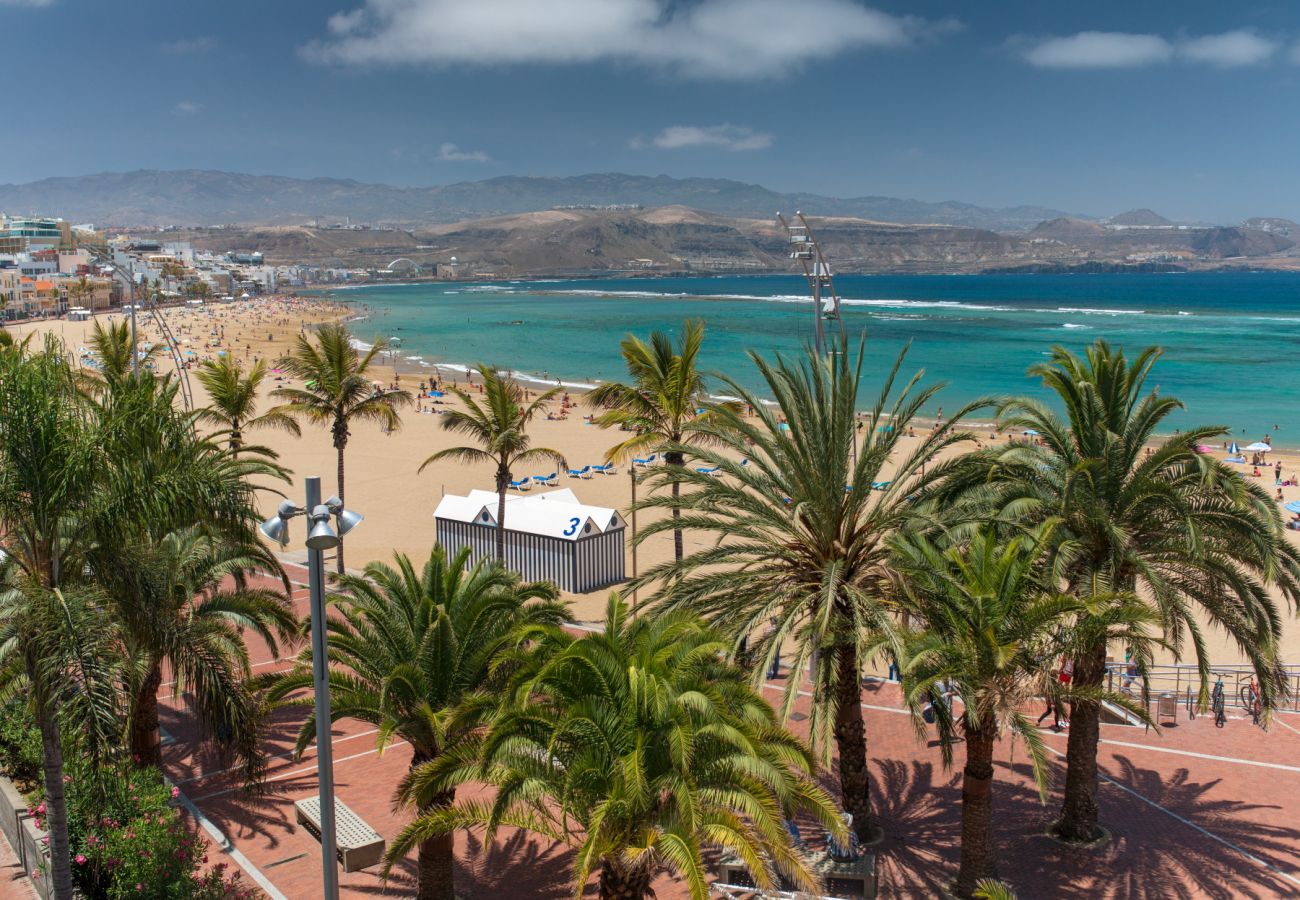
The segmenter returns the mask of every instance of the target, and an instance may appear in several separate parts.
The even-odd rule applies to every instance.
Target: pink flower
[[[35,879],[40,878],[40,873],[38,869],[33,869],[30,873],[30,878]]]
[[[75,862],[80,865],[84,865],[87,861],[87,857],[82,854],[78,854],[75,858]]]
[[[136,891],[143,891],[143,887],[142,883],[138,883],[135,885]]]
[[[46,806],[43,802],[38,805],[35,811],[39,814],[44,814],[46,811]]]
[[[180,793],[179,789],[180,788],[173,786],[171,790],[171,795],[173,799],[179,798]]]

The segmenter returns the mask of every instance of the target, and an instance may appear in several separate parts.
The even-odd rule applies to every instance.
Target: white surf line
[[[215,777],[237,771],[240,767],[237,766],[193,776],[175,781],[177,785],[190,783]],[[375,734],[379,729],[372,729],[363,732],[334,739],[331,743],[338,744],[353,739]],[[267,761],[281,759],[291,759],[294,755],[292,751],[278,754],[267,757]]]
[[[237,848],[215,823],[206,816],[184,792],[178,792],[177,801],[182,805],[222,851],[228,855],[272,900],[289,900],[286,896]]]
[[[265,783],[269,783],[316,771],[319,765],[314,764],[266,779]],[[380,752],[378,747],[332,761],[336,765]],[[201,802],[238,791],[241,788],[228,788],[195,798],[195,802]],[[407,741],[399,741],[386,745],[385,750],[405,745]]]
[[[1141,801],[1218,843],[1234,851],[1249,860],[1271,871],[1295,885],[1300,886],[1300,879],[1297,878],[1235,844],[1195,823],[1116,780],[1103,772],[1098,768],[1098,776],[1102,779]],[[1046,749],[1064,759],[1066,754],[1051,747]]]

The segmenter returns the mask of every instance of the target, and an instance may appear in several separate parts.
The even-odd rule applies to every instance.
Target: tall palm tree
[[[664,332],[652,332],[648,343],[630,334],[619,345],[631,379],[628,383],[606,382],[599,385],[586,396],[586,403],[603,411],[594,420],[601,427],[617,426],[633,435],[607,451],[607,461],[625,461],[639,454],[661,452],[667,465],[681,470],[686,459],[687,447],[698,434],[691,429],[709,400],[705,380],[696,366],[705,331],[703,321],[687,320],[675,347],[670,335]],[[683,558],[683,535],[680,527],[674,527],[673,532],[676,560]],[[680,484],[674,480],[671,487],[675,497],[679,491]],[[671,512],[676,521],[681,514],[675,506]]]
[[[51,884],[59,900],[72,897],[67,811],[64,795],[61,710],[69,695],[61,688],[58,668],[71,646],[59,637],[92,638],[84,626],[95,605],[69,603],[92,535],[87,522],[102,469],[94,418],[58,343],[49,336],[43,348],[29,355],[0,353],[0,521],[7,561],[23,588],[6,592],[0,633],[6,668],[17,666],[30,692],[42,738],[46,803],[51,841]],[[106,630],[102,622],[91,627],[99,634]],[[88,607],[74,617],[67,611]],[[75,623],[70,631],[63,623]]]
[[[451,459],[470,464],[486,462],[495,465],[495,487],[498,494],[496,558],[503,563],[505,559],[506,496],[516,465],[535,460],[545,460],[559,467],[566,466],[565,458],[556,450],[532,446],[527,427],[558,392],[558,387],[541,393],[530,402],[526,398],[524,388],[495,367],[482,364],[476,367],[483,380],[483,403],[461,388],[451,389],[464,405],[464,409],[453,409],[444,414],[441,421],[443,429],[465,435],[478,445],[447,448],[431,455],[421,464],[419,471],[438,461]]]
[[[238,542],[200,527],[188,525],[153,542],[146,537],[103,553],[92,553],[92,570],[107,592],[110,609],[119,627],[125,656],[132,662],[127,680],[130,753],[140,766],[160,766],[158,699],[164,665],[174,675],[173,695],[184,692],[196,717],[223,747],[233,748],[251,776],[256,774],[259,763],[256,701],[247,684],[251,671],[244,633],[257,634],[277,657],[280,642],[294,643],[301,628],[286,594],[248,585],[247,574],[255,570],[280,572],[279,564],[260,542]]]
[[[812,753],[778,723],[772,707],[750,687],[743,671],[723,659],[724,643],[698,618],[682,613],[631,620],[627,606],[614,596],[609,603],[603,631],[549,646],[517,677],[503,709],[488,728],[469,735],[438,759],[420,766],[402,783],[401,798],[417,805],[469,781],[484,782],[497,789],[493,801],[467,800],[423,813],[395,838],[385,860],[389,868],[420,842],[462,828],[485,826],[488,842],[503,823],[575,843],[574,896],[582,893],[592,873],[599,872],[600,898],[636,900],[650,896],[651,879],[663,868],[681,875],[695,900],[709,897],[703,850],[709,846],[736,853],[745,861],[759,889],[771,888],[780,872],[804,890],[815,890],[816,878],[792,846],[782,816],[811,812],[838,836],[845,832],[832,801],[815,781]]]
[[[811,723],[814,744],[829,760],[832,742],[838,751],[842,805],[853,816],[855,832],[865,841],[880,836],[871,818],[865,726],[861,706],[861,668],[891,632],[886,602],[891,573],[888,539],[917,520],[910,495],[946,470],[942,464],[925,470],[926,461],[970,436],[953,428],[968,406],[909,450],[899,444],[915,414],[939,391],[939,385],[918,390],[919,373],[893,398],[895,381],[906,351],[899,355],[859,433],[856,406],[865,346],[860,346],[854,362],[842,341],[838,352],[823,360],[811,349],[794,362],[780,357],[774,365],[751,353],[776,407],[767,407],[754,392],[725,378],[726,389],[756,410],[756,419],[745,418],[734,408],[715,406],[709,420],[696,426],[709,443],[693,450],[700,462],[719,468],[725,477],[712,477],[687,467],[660,469],[654,481],[689,487],[682,494],[652,496],[643,506],[681,510],[681,525],[717,539],[703,549],[648,570],[636,584],[660,583],[650,602],[665,610],[694,609],[727,632],[737,643],[775,623],[750,649],[767,663],[754,669],[758,678],[787,641],[796,645],[789,669],[795,674],[813,659],[814,696]],[[677,526],[672,519],[659,519],[643,530],[637,541]],[[787,679],[783,709],[788,714],[797,696],[800,678]]]
[[[296,420],[279,407],[257,416],[258,392],[268,370],[264,360],[256,361],[247,372],[229,354],[201,363],[195,374],[208,395],[209,405],[199,412],[199,421],[221,428],[228,435],[230,451],[237,454],[242,447],[245,433],[254,429],[271,428],[285,431],[295,436],[300,436],[301,430]]]
[[[993,815],[994,748],[998,740],[1006,733],[1024,740],[1040,795],[1045,802],[1048,776],[1047,754],[1038,729],[1022,710],[1044,690],[1045,666],[1071,649],[1073,620],[1086,609],[1083,601],[1058,592],[1050,570],[1051,524],[1004,540],[993,525],[983,525],[964,543],[937,545],[917,531],[898,535],[892,541],[898,575],[897,603],[918,627],[905,637],[902,671],[905,696],[924,735],[923,707],[930,707],[939,727],[945,765],[951,765],[954,732],[964,740],[960,866],[953,893],[961,897],[975,897],[980,880],[996,876],[992,829]],[[1104,608],[1106,638],[1127,643],[1141,660],[1150,656],[1144,628],[1154,620],[1147,609],[1130,596],[1109,601]],[[959,715],[952,711],[954,701],[962,707]]]
[[[1161,351],[1148,347],[1130,361],[1121,350],[1099,340],[1081,357],[1058,346],[1049,361],[1029,369],[1064,407],[1063,417],[1043,402],[1029,399],[1008,400],[1001,409],[1005,427],[1039,431],[1039,444],[1014,442],[969,455],[932,494],[933,502],[950,505],[953,515],[982,514],[1029,523],[1060,519],[1058,571],[1066,590],[1084,599],[1095,593],[1139,596],[1154,609],[1170,645],[1177,651],[1189,639],[1201,674],[1202,703],[1208,700],[1209,657],[1198,615],[1227,632],[1256,670],[1266,705],[1271,705],[1282,686],[1275,649],[1282,624],[1269,590],[1274,585],[1292,605],[1300,598],[1300,555],[1286,540],[1279,511],[1265,491],[1195,448],[1225,434],[1217,425],[1185,429],[1171,437],[1158,436],[1170,415],[1183,408],[1181,402],[1146,388],[1147,378]],[[1104,681],[1107,646],[1101,633],[1074,659],[1074,682],[1082,692],[1072,703],[1065,796],[1055,832],[1063,841],[1090,842],[1100,835],[1096,792],[1100,705],[1093,696]]]
[[[358,351],[346,326],[332,323],[317,328],[314,341],[306,335],[299,335],[291,352],[277,362],[278,367],[305,383],[303,388],[279,388],[271,395],[286,402],[273,412],[301,418],[310,423],[329,427],[337,454],[337,489],[339,498],[345,500],[345,451],[353,422],[376,421],[390,432],[402,427],[398,408],[411,402],[411,395],[406,390],[381,388],[373,384],[368,377],[375,356],[388,346],[385,341],[376,341],[363,354]],[[343,543],[340,539],[336,552],[337,572],[342,575],[345,571]]]
[[[380,751],[395,737],[411,744],[413,770],[469,738],[490,707],[491,690],[511,672],[510,656],[530,642],[542,640],[568,618],[567,606],[555,601],[556,591],[549,583],[525,583],[494,561],[468,565],[470,550],[464,549],[450,559],[443,548],[436,545],[419,573],[405,554],[395,554],[393,566],[371,562],[363,577],[345,575],[337,581],[342,592],[329,597],[335,613],[328,622],[332,719],[354,718],[377,727]],[[419,841],[418,896],[422,900],[454,900],[453,839],[448,833]],[[295,669],[276,680],[268,695],[273,702],[313,686],[310,647],[302,652]],[[456,797],[454,787],[421,801],[416,812],[422,816],[451,805]],[[302,723],[295,750],[300,755],[315,737],[314,713]]]

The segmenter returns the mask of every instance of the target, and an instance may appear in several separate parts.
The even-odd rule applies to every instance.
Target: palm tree
[[[1022,710],[1044,690],[1044,666],[1070,650],[1070,631],[1074,618],[1086,610],[1082,600],[1057,593],[1050,571],[1051,524],[1003,541],[993,525],[982,525],[967,542],[942,546],[915,532],[897,535],[891,543],[896,555],[899,606],[919,628],[906,636],[902,667],[904,691],[922,735],[927,731],[921,713],[927,705],[938,722],[945,765],[951,765],[953,732],[960,730],[966,753],[962,791],[961,859],[954,891],[960,897],[975,897],[980,880],[995,877],[995,854],[992,842],[994,745],[1006,732],[1023,739],[1042,801],[1046,801],[1047,755],[1040,732]],[[1150,655],[1143,627],[1153,619],[1147,609],[1130,596],[1106,603],[1106,639],[1126,642],[1142,660]],[[962,705],[959,717],[951,711],[954,699]]]
[[[405,554],[395,554],[393,566],[371,562],[363,577],[344,575],[338,581],[341,592],[330,597],[335,613],[329,620],[330,680],[333,719],[354,718],[378,728],[380,751],[396,737],[412,745],[412,770],[439,757],[446,749],[464,742],[482,720],[490,690],[510,672],[509,657],[530,641],[542,640],[568,618],[567,606],[555,601],[556,591],[549,583],[525,583],[493,561],[468,565],[470,550],[464,549],[451,558],[437,545],[419,573]],[[423,900],[454,900],[453,842],[449,833],[419,841],[418,896]],[[293,671],[277,679],[268,696],[274,702],[312,686],[311,651],[307,648]],[[456,797],[454,787],[422,801],[417,811],[421,816],[451,805]],[[299,731],[295,752],[301,754],[314,738],[316,723],[312,714]]]
[[[586,396],[586,403],[603,411],[594,420],[601,427],[617,426],[633,435],[608,451],[606,461],[624,461],[639,454],[662,452],[666,465],[679,469],[684,466],[688,446],[698,435],[691,428],[709,400],[704,378],[696,367],[704,336],[704,322],[687,320],[675,348],[670,334],[653,331],[648,343],[630,334],[619,345],[631,379],[629,383],[606,382],[599,385]],[[676,560],[683,558],[683,535],[680,526],[673,529]],[[681,486],[674,480],[671,487],[675,498]],[[674,521],[680,516],[680,510],[673,506]]]
[[[438,759],[420,766],[401,785],[402,800],[419,805],[466,782],[483,782],[497,789],[493,800],[465,800],[421,814],[394,839],[386,858],[386,871],[419,842],[463,828],[484,826],[489,843],[501,825],[521,826],[556,839],[575,842],[574,891],[579,896],[593,873],[599,872],[600,898],[634,900],[649,897],[652,877],[663,868],[677,872],[697,900],[709,896],[703,849],[709,846],[736,853],[745,861],[759,889],[771,888],[780,872],[804,890],[816,890],[816,878],[793,847],[782,817],[811,812],[837,836],[845,831],[830,797],[815,783],[812,753],[778,723],[774,710],[748,683],[743,671],[723,659],[724,644],[700,619],[681,612],[632,620],[627,606],[615,596],[610,600],[603,631],[550,645],[522,670],[490,728],[469,735]]]
[[[61,723],[61,710],[68,697],[59,663],[70,654],[81,656],[66,639],[90,639],[106,630],[102,623],[87,625],[96,609],[94,602],[69,602],[76,592],[63,593],[65,578],[74,585],[91,538],[87,517],[102,469],[91,411],[57,342],[50,336],[41,350],[30,355],[0,354],[0,530],[4,536],[7,563],[22,588],[5,593],[0,637],[9,683],[20,675],[32,699],[43,745],[45,796],[51,840],[51,878],[55,896],[63,900],[72,896],[67,811],[64,793]]]
[[[258,390],[268,371],[265,361],[259,359],[246,373],[230,354],[216,360],[203,362],[195,373],[208,395],[209,405],[199,412],[199,420],[223,429],[228,436],[230,451],[237,454],[242,447],[245,432],[262,428],[276,428],[300,437],[301,431],[296,419],[278,408],[257,416]]]
[[[135,369],[132,359],[133,347],[128,321],[103,323],[97,319],[93,323],[89,342],[100,364],[99,377],[93,379],[93,384],[100,387],[106,384],[122,381],[132,376]],[[158,358],[165,349],[156,343],[145,350],[139,358],[139,367],[144,369]]]
[[[927,460],[970,437],[953,426],[969,407],[924,437],[910,453],[899,442],[918,410],[933,398],[940,386],[917,390],[919,373],[891,400],[896,378],[906,352],[899,355],[859,433],[856,406],[865,346],[860,346],[854,363],[842,341],[837,352],[825,361],[811,349],[797,362],[779,357],[774,365],[751,353],[776,407],[767,407],[755,393],[725,378],[727,390],[757,411],[757,419],[747,419],[733,408],[716,406],[698,431],[710,443],[693,451],[702,464],[718,467],[726,477],[712,477],[687,467],[664,467],[655,477],[658,484],[682,484],[692,489],[679,495],[652,497],[641,505],[682,511],[681,525],[718,539],[681,560],[652,567],[635,584],[661,583],[650,602],[666,610],[693,609],[726,631],[736,644],[773,622],[773,627],[750,648],[765,663],[753,671],[758,679],[787,641],[796,645],[789,669],[794,674],[813,660],[814,697],[811,724],[814,745],[829,759],[832,740],[838,751],[842,806],[853,816],[855,831],[864,842],[880,836],[871,819],[865,726],[861,706],[861,668],[891,632],[885,601],[890,591],[889,537],[915,523],[917,512],[909,496],[945,471],[943,464],[924,471]],[[791,676],[786,683],[783,712],[790,713],[801,681]],[[674,520],[659,519],[641,532],[638,541],[678,525]]]
[[[299,335],[291,352],[276,363],[280,369],[305,382],[304,388],[279,388],[271,395],[286,402],[274,412],[299,417],[311,423],[329,427],[337,454],[338,498],[346,500],[344,455],[353,422],[375,421],[388,431],[400,429],[401,419],[396,408],[411,403],[411,395],[405,390],[380,388],[367,377],[375,356],[387,347],[386,341],[376,341],[362,355],[353,344],[351,334],[344,325],[332,323],[317,328],[314,341],[305,335]],[[339,541],[336,558],[338,574],[345,572],[343,542]]]
[[[126,658],[132,662],[126,687],[129,698],[130,753],[140,766],[160,766],[158,699],[164,665],[174,674],[173,695],[184,692],[200,723],[240,757],[252,776],[258,767],[256,702],[246,683],[251,673],[244,632],[256,633],[278,657],[280,642],[294,643],[301,629],[287,595],[270,589],[249,587],[246,574],[255,570],[281,572],[279,564],[260,542],[236,542],[201,527],[187,526],[151,542],[147,538],[92,555],[92,571],[108,593],[109,604],[120,631]]]
[[[1201,674],[1202,703],[1208,702],[1209,661],[1198,614],[1227,632],[1256,670],[1267,706],[1281,690],[1275,648],[1281,625],[1269,588],[1275,585],[1292,605],[1300,598],[1300,554],[1286,541],[1279,512],[1265,491],[1195,448],[1224,434],[1221,426],[1197,427],[1160,439],[1162,425],[1182,404],[1144,386],[1161,351],[1149,347],[1130,362],[1122,351],[1098,340],[1082,358],[1058,346],[1049,361],[1030,368],[1065,409],[1063,417],[1036,399],[1006,401],[1001,410],[1005,427],[1039,431],[1041,445],[1015,442],[972,454],[955,467],[947,484],[932,492],[934,502],[952,506],[952,515],[985,514],[1029,524],[1058,518],[1059,572],[1066,590],[1086,600],[1091,594],[1138,595],[1155,610],[1169,644],[1177,651],[1189,637]],[[1074,659],[1074,683],[1082,692],[1072,703],[1065,796],[1054,833],[1065,841],[1088,842],[1100,837],[1096,791],[1100,704],[1092,697],[1104,681],[1107,646],[1100,635]]]
[[[498,496],[496,544],[497,560],[505,562],[505,522],[506,494],[513,476],[512,471],[516,465],[535,460],[545,460],[562,468],[566,466],[565,458],[557,451],[547,448],[532,447],[527,430],[533,419],[558,392],[558,388],[545,391],[528,403],[523,388],[494,367],[482,364],[476,367],[483,380],[483,403],[459,388],[451,389],[465,406],[464,410],[454,409],[444,414],[441,422],[443,429],[469,436],[477,445],[448,448],[434,453],[420,465],[420,472],[433,463],[446,459],[453,459],[465,463],[489,462],[495,465],[495,485]]]

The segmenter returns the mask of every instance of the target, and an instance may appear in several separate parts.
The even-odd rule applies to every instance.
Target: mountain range
[[[26,184],[0,184],[0,210],[12,214],[46,214],[98,225],[142,226],[147,225],[300,224],[351,221],[411,226],[430,225],[573,206],[635,205],[645,207],[683,206],[729,217],[771,220],[777,211],[805,210],[820,215],[909,224],[942,224],[1011,232],[1026,231],[1041,222],[1069,215],[1063,211],[1035,206],[989,208],[954,201],[930,202],[877,196],[837,198],[808,193],[780,193],[758,185],[717,178],[679,178],[608,173],[560,177],[509,176],[430,187],[400,187],[341,179],[251,175],[208,170],[140,170],[131,172],[48,178]]]

